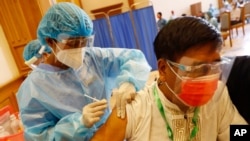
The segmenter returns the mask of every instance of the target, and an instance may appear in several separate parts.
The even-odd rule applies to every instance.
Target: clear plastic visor
[[[178,99],[183,103],[188,106],[193,106],[197,105],[200,106],[210,101],[210,100],[217,101],[226,90],[225,88],[227,80],[234,62],[234,59],[225,58],[221,58],[221,60],[216,62],[208,63],[201,64],[192,66],[184,65],[180,62],[180,63],[173,62],[169,60],[166,60],[171,72],[172,70],[173,79],[167,83],[166,84],[169,89],[176,97]]]
[[[63,49],[75,48],[88,47],[92,47],[94,43],[94,35],[90,35],[92,36],[84,37],[72,37],[64,39],[62,39],[61,43],[62,43],[66,46],[60,46],[62,50]]]

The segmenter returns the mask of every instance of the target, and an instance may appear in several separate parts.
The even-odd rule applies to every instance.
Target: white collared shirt
[[[178,106],[170,102],[163,94],[159,89],[155,81],[152,85],[145,87],[145,89],[139,92],[132,104],[127,104],[127,121],[126,138],[130,141],[170,141],[167,131],[165,122],[164,121],[155,102],[153,92],[153,88],[155,84],[160,98],[163,105],[166,116],[174,135],[174,141],[185,141],[190,137],[190,133],[193,128],[192,120],[194,108],[190,108],[187,113],[183,113]],[[214,97],[210,102],[200,108],[198,119],[198,124],[199,130],[196,136],[192,141],[202,141],[206,140],[213,141],[229,141],[229,130],[230,124],[236,123],[237,124],[247,124],[245,120],[241,117],[229,98],[229,96],[226,88],[221,85],[217,90],[216,94],[222,93],[217,96],[221,98]],[[185,114],[187,118],[183,118]]]

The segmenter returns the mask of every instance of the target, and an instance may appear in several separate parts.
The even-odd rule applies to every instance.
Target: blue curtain
[[[131,20],[129,11],[124,13],[113,16],[110,17],[110,21],[112,33],[114,39],[114,43],[115,47],[128,48],[136,48],[136,44],[135,35],[133,29],[132,23]]]
[[[147,59],[153,70],[156,70],[157,68],[157,61],[154,52],[153,46],[153,42],[157,34],[157,27],[154,13],[153,6],[150,6],[148,7],[132,11],[133,18],[135,25],[136,34],[138,38],[140,48],[145,55]]]
[[[112,38],[111,40],[111,35],[109,30],[108,21],[106,18],[102,18],[94,20],[93,19],[94,32],[95,36],[94,41],[94,46],[99,47],[104,47],[102,48],[108,47],[112,47],[113,45]]]
[[[104,47],[111,47],[132,48],[136,48],[141,50],[145,55],[147,60],[151,66],[153,71],[157,69],[157,63],[153,47],[153,41],[157,34],[157,28],[154,14],[153,5],[145,8],[134,10],[132,12],[132,16],[127,12],[120,14],[112,16],[108,20],[104,18],[98,19],[93,21],[94,25],[95,38],[94,43],[95,46]],[[111,24],[109,28],[108,22]]]

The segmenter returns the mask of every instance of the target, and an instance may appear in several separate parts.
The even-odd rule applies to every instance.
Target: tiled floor
[[[243,35],[242,28],[239,28],[238,31],[238,37],[236,34],[236,30],[233,31],[232,39],[232,43],[233,45],[231,48],[229,44],[229,40],[228,38],[225,42],[225,46],[223,50],[223,55],[229,56],[250,55],[250,24],[246,24],[245,27],[245,35]]]

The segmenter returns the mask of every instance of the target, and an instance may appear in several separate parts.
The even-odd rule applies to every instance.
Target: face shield
[[[187,62],[192,58],[184,57],[179,63],[173,62],[169,60],[166,60],[168,66],[175,76],[175,80],[171,81],[171,84],[165,83],[169,89],[176,97],[179,100],[184,104],[191,107],[196,107],[201,106],[207,103],[212,99],[214,100],[218,100],[223,92],[224,88],[225,88],[226,82],[233,64],[233,60],[225,58],[223,58],[219,61],[214,62],[210,63],[203,63],[195,65],[189,66],[182,64],[188,64]]]
[[[89,47],[93,47],[94,41],[94,35],[90,35],[92,36],[84,37],[74,37],[66,38],[62,39],[61,43],[65,44],[64,45],[59,47],[61,48],[59,49],[78,48]]]
[[[223,92],[230,74],[232,68],[234,64],[235,58],[232,58],[222,57],[220,68],[221,70],[220,81],[219,85],[220,83],[219,89],[217,89],[217,90],[214,96],[213,95],[213,100],[217,101],[219,99]]]
[[[74,69],[77,69],[81,67],[82,66],[85,53],[85,47],[92,47],[93,45],[94,39],[94,35],[91,36],[87,37],[76,37],[64,39],[63,38],[61,42],[55,42],[56,46],[56,50],[54,52],[57,59],[62,63]]]

